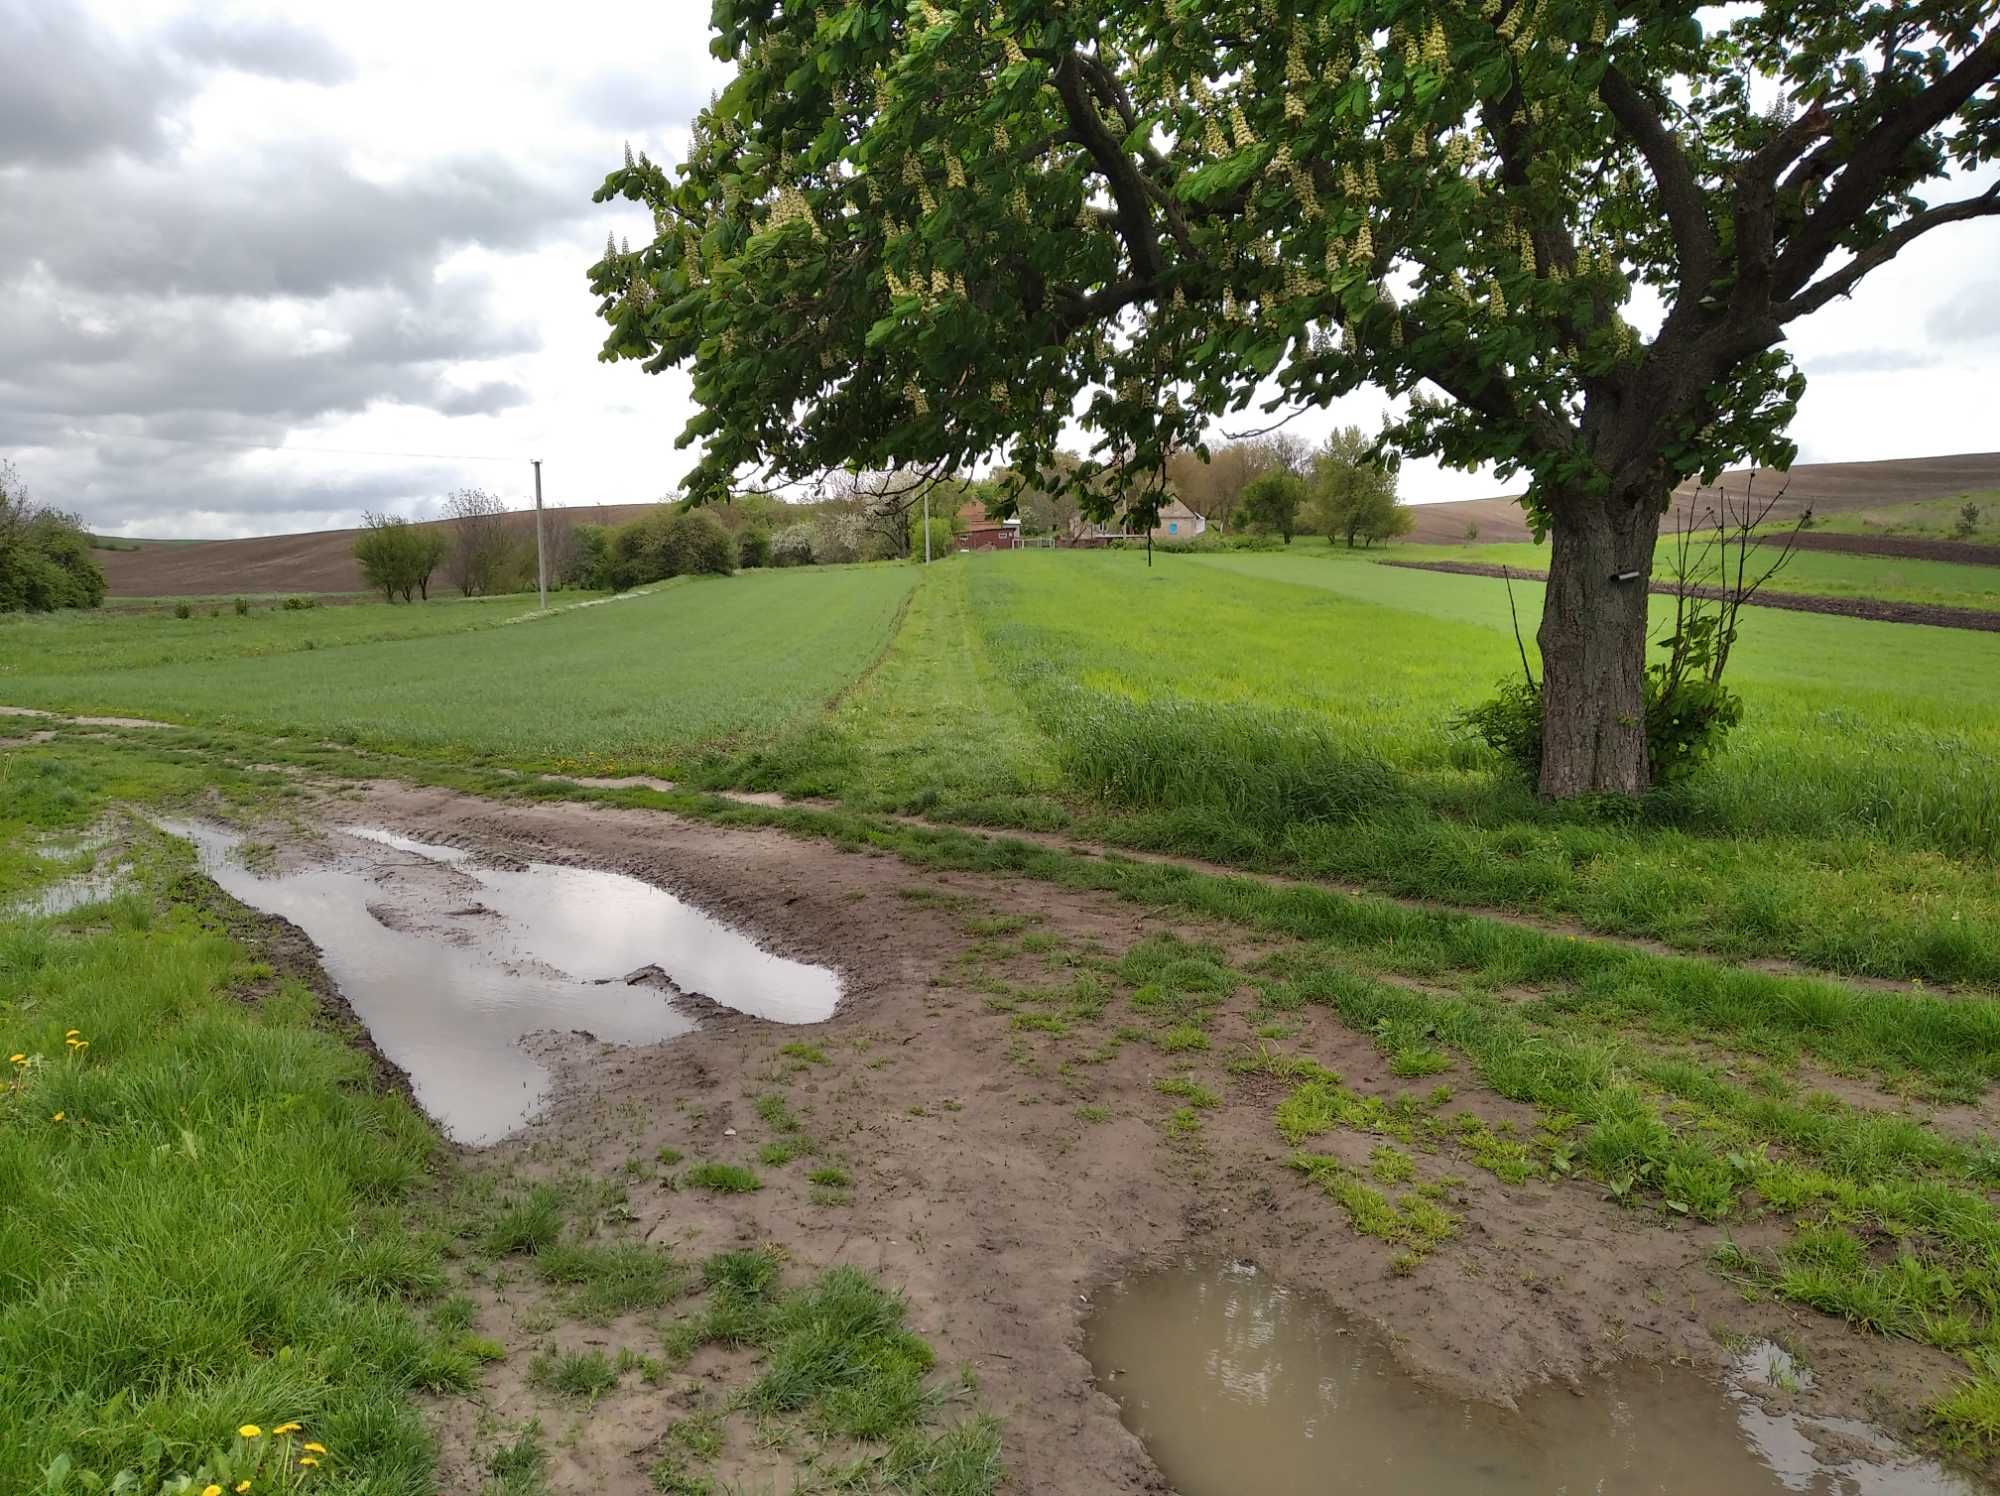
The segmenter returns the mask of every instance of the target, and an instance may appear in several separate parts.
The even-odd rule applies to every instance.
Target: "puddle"
[[[93,872],[59,880],[26,897],[6,906],[4,912],[11,917],[49,917],[66,914],[89,905],[108,901],[125,892],[128,885],[121,869],[107,872]]]
[[[669,1039],[695,1026],[654,986],[628,986],[619,978],[641,966],[656,965],[681,988],[727,1007],[783,1023],[817,1022],[830,1017],[841,993],[837,973],[764,952],[754,941],[657,888],[621,874],[536,863],[505,869],[482,866],[468,853],[368,827],[347,828],[335,839],[339,860],[284,873],[253,872],[234,855],[245,837],[207,825],[168,823],[164,828],[195,843],[204,871],[236,899],[300,926],[320,948],[324,966],[386,1057],[409,1073],[417,1099],[449,1136],[471,1145],[493,1142],[525,1124],[550,1093],[552,1073],[519,1042],[533,1033],[582,1031],[599,1040],[635,1046]]]
[[[1559,1384],[1531,1390],[1515,1412],[1439,1392],[1403,1371],[1377,1335],[1312,1295],[1284,1289],[1247,1265],[1188,1260],[1136,1275],[1101,1293],[1090,1318],[1087,1349],[1100,1386],[1119,1402],[1122,1416],[1181,1496],[1394,1496],[1575,1496],[1619,1493],[1857,1496],[1973,1496],[1974,1488],[1929,1462],[1918,1460],[1863,1423],[1765,1409],[1752,1387],[1810,1385],[1775,1346],[1747,1351],[1725,1387],[1682,1368],[1628,1364],[1577,1393]]]

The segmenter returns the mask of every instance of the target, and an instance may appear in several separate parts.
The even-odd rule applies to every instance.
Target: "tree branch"
[[[1916,238],[1944,224],[1980,217],[2000,216],[2000,182],[1979,195],[1931,208],[1910,217],[1880,238],[1838,270],[1820,279],[1774,309],[1775,316],[1785,321],[1811,313],[1837,297],[1848,294],[1862,278],[1891,259]]]
[[[1922,136],[1945,121],[1981,89],[2000,77],[2000,45],[1990,33],[1973,46],[1958,64],[1903,106],[1888,109],[1881,120],[1848,152],[1831,191],[1778,258],[1773,276],[1774,294],[1780,298],[1796,297],[1838,244],[1841,236],[1876,203],[1883,181],[1901,158]]]
[[[1681,300],[1693,301],[1712,280],[1718,252],[1715,233],[1691,166],[1658,113],[1616,66],[1607,63],[1599,88],[1599,96],[1615,120],[1637,146],[1650,167],[1663,200],[1681,262]]]

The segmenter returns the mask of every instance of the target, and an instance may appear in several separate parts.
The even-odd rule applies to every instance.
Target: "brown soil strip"
[[[1581,1378],[1615,1358],[1679,1359],[1719,1370],[1727,1358],[1710,1327],[1802,1338],[1832,1411],[1857,1410],[1885,1386],[1910,1408],[1958,1374],[1949,1355],[1743,1298],[1706,1265],[1722,1231],[1616,1205],[1585,1181],[1506,1187],[1456,1155],[1416,1155],[1421,1178],[1458,1177],[1449,1194],[1462,1234],[1406,1275],[1392,1271],[1388,1246],[1353,1234],[1335,1204],[1290,1170],[1271,1113],[1283,1083],[1229,1075],[1225,1056],[1256,1045],[1254,994],[1240,988],[1213,1015],[1211,1053],[1167,1056],[1143,1041],[1098,1048],[1141,1013],[1123,1001],[1064,1036],[1020,1029],[978,989],[971,915],[1025,915],[1036,932],[1111,958],[1164,929],[1221,946],[1238,966],[1275,947],[1239,929],[1155,916],[1116,899],[1022,881],[940,873],[767,830],[717,827],[654,812],[559,803],[512,805],[380,783],[336,813],[484,853],[617,869],[669,888],[786,953],[837,964],[848,992],[833,1020],[802,1030],[726,1015],[666,1044],[641,1050],[573,1043],[564,1092],[538,1123],[467,1163],[520,1178],[630,1178],[619,1229],[668,1246],[685,1262],[724,1248],[776,1242],[792,1257],[794,1279],[835,1262],[858,1264],[909,1296],[912,1325],[936,1345],[941,1366],[970,1365],[984,1407],[1002,1416],[1013,1489],[1032,1492],[1156,1492],[1164,1488],[1080,1353],[1090,1297],[1143,1256],[1188,1251],[1246,1258],[1381,1325],[1410,1369],[1462,1394],[1502,1402],[1533,1382]],[[707,1350],[657,1388],[629,1376],[561,1441],[557,1487],[637,1495],[664,1428],[741,1369]],[[551,1321],[523,1289],[488,1280],[464,1285],[480,1304],[478,1330],[507,1344],[479,1398],[506,1428],[538,1415],[550,1429],[573,1422],[524,1376],[539,1346],[653,1349],[655,1333],[634,1318],[602,1330]],[[1360,1093],[1387,1095],[1453,1082],[1451,1110],[1531,1131],[1534,1117],[1461,1073],[1412,1083],[1391,1077],[1373,1041],[1313,1007],[1283,1047],[1334,1068]],[[814,1201],[800,1160],[779,1169],[754,1164],[771,1133],[754,1100],[780,1090],[823,1153],[854,1176],[849,1203]],[[756,1166],[765,1186],[754,1195],[719,1197],[672,1185],[658,1165],[625,1172],[661,1149]],[[443,1407],[444,1491],[478,1491],[490,1444],[462,1408]],[[1164,1126],[1177,1104],[1153,1083],[1191,1070],[1223,1098],[1190,1140]],[[1072,976],[1041,953],[990,954],[982,974],[1019,984],[1060,985]],[[752,1488],[787,1489],[782,1449],[751,1453],[768,1464],[717,1471]],[[1342,1132],[1312,1144],[1364,1167],[1376,1139]],[[828,1064],[793,1061],[779,1051],[795,1039],[820,1046]],[[1093,1125],[1077,1108],[1087,1102],[1109,1116]],[[1736,1236],[1760,1245],[1754,1222]]]
[[[1925,625],[2000,633],[2000,612],[1864,598],[1837,598],[1759,590],[1749,605],[1878,621]],[[1548,572],[1489,564],[1452,561],[1427,562],[1396,560],[1376,563],[1400,568],[1485,577],[1511,576],[1523,580],[1546,581]],[[1648,590],[1657,595],[1673,595],[1677,589],[1670,581],[1654,580]],[[1702,598],[1719,599],[1724,595],[1721,589],[1700,587],[1691,589]]]
[[[1792,542],[1800,549],[1968,564],[2000,566],[2000,545],[1906,536],[1831,533],[1807,531],[1796,536]]]

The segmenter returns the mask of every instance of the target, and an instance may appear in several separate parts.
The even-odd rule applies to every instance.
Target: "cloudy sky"
[[[678,161],[690,115],[726,78],[707,52],[703,0],[641,0],[493,8],[431,0],[229,5],[168,0],[0,0],[0,445],[39,499],[82,512],[96,528],[126,535],[227,536],[346,525],[367,508],[427,514],[450,488],[474,483],[521,502],[531,494],[528,457],[544,457],[549,500],[569,504],[649,500],[672,488],[689,461],[671,445],[689,411],[684,379],[595,362],[600,332],[583,274],[610,231],[640,237],[644,216],[589,201],[626,142]],[[1807,460],[1872,459],[1993,448],[1992,390],[2000,385],[2000,221],[1932,235],[1840,305],[1795,330],[1794,349],[1814,379],[1795,431]],[[1491,479],[1412,464],[1403,487],[1412,500],[1493,493]],[[1382,403],[1359,395],[1294,426],[1310,436],[1338,419],[1373,426]]]

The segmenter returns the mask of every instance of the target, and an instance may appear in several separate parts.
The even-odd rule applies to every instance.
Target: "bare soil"
[[[837,965],[848,987],[834,1019],[808,1029],[719,1014],[664,1046],[618,1050],[572,1035],[546,1041],[566,1078],[559,1102],[519,1136],[464,1157],[468,1168],[518,1178],[625,1180],[617,1228],[671,1247],[684,1262],[722,1248],[776,1243],[803,1272],[851,1262],[901,1291],[944,1368],[971,1367],[980,1405],[1001,1416],[1012,1489],[1030,1492],[1161,1492],[1163,1483],[1093,1380],[1080,1346],[1092,1294],[1146,1256],[1185,1249],[1246,1258],[1379,1324],[1408,1368],[1456,1392],[1506,1405],[1531,1384],[1579,1380],[1620,1357],[1681,1361],[1721,1374],[1729,1355],[1716,1332],[1785,1337],[1816,1367],[1821,1412],[1867,1416],[1920,1406],[1954,1378],[1951,1358],[1770,1303],[1750,1304],[1707,1266],[1722,1231],[1611,1203],[1584,1181],[1506,1187],[1459,1157],[1418,1154],[1420,1178],[1446,1178],[1462,1234],[1405,1275],[1392,1270],[1386,1244],[1354,1234],[1333,1202],[1290,1170],[1271,1112],[1286,1082],[1227,1073],[1224,1056],[1256,1042],[1250,993],[1238,990],[1215,1013],[1210,1054],[1170,1056],[1135,1041],[1087,1063],[1082,1055],[1122,1022],[1117,1002],[1086,1036],[1023,1031],[990,1006],[975,980],[1050,981],[1049,958],[969,931],[968,915],[1016,914],[1072,949],[1116,955],[1166,926],[1142,908],[1037,884],[917,871],[890,857],[632,809],[495,803],[448,792],[378,783],[328,812],[491,855],[608,868],[649,880],[752,932],[778,953]],[[507,1345],[475,1402],[437,1408],[446,1492],[477,1492],[499,1431],[539,1416],[550,1436],[558,1490],[641,1493],[667,1427],[742,1373],[744,1353],[707,1350],[655,1387],[632,1375],[587,1410],[529,1386],[527,1364],[543,1345],[658,1351],[657,1331],[630,1319],[600,1330],[556,1321],[529,1289],[492,1274],[468,1278],[482,1333]],[[1390,1076],[1372,1041],[1311,1008],[1284,1047],[1317,1058],[1365,1095],[1454,1086],[1448,1109],[1529,1130],[1535,1118],[1457,1073],[1410,1083]],[[816,1202],[800,1160],[776,1170],[755,1164],[757,1146],[773,1139],[753,1101],[781,1090],[827,1159],[854,1176],[848,1203]],[[758,1166],[765,1188],[733,1197],[671,1188],[653,1160],[659,1149]],[[786,1489],[797,1452],[737,1435],[718,1475]],[[1165,1125],[1176,1105],[1153,1082],[1192,1071],[1223,1098],[1192,1137]],[[1234,928],[1174,921],[1177,934],[1218,944],[1238,966],[1275,948]],[[1313,1145],[1365,1162],[1373,1139],[1338,1134]],[[825,1050],[826,1065],[787,1059],[781,1046],[804,1038]],[[1773,1229],[1752,1223],[1732,1235],[1754,1250]]]
[[[2000,632],[2000,612],[1866,598],[1830,597],[1760,590],[1749,602],[1753,606],[1871,620],[1995,632]],[[1482,563],[1455,561],[1430,562],[1385,560],[1380,565],[1445,573],[1487,577],[1510,575],[1526,580],[1546,581],[1548,572]],[[1658,595],[1674,595],[1675,583],[1656,579],[1649,584],[1649,592]],[[1702,597],[1716,599],[1724,595],[1720,588],[1697,587],[1690,589]]]
[[[1909,536],[1859,534],[1855,535],[1807,531],[1792,537],[1792,544],[1801,549],[1938,561],[1959,564],[2000,565],[2000,545]]]

